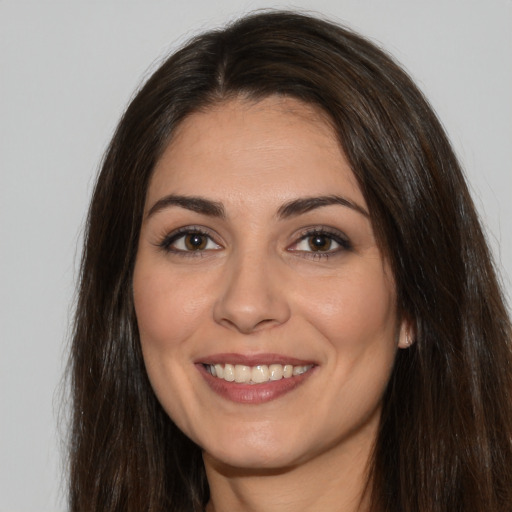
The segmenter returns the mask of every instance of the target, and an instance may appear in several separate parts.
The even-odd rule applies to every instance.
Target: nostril
[[[224,326],[233,329],[235,329],[243,334],[249,334],[257,332],[270,327],[276,326],[282,323],[276,319],[270,318],[252,322],[250,321],[244,321],[241,319],[236,320],[227,318],[223,318],[219,323]]]
[[[273,279],[274,269],[260,259],[256,261],[253,252],[249,256],[239,255],[229,268],[224,277],[213,311],[215,321],[224,326],[246,334],[286,322],[289,316],[289,307],[285,290],[278,285],[278,279]]]
[[[275,323],[279,323],[277,321],[269,318],[270,319],[265,319],[260,321],[255,327],[256,328],[258,328],[260,326],[265,327],[269,324]]]

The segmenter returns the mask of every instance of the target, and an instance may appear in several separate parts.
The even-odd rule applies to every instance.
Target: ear
[[[399,335],[398,340],[398,348],[403,349],[407,349],[415,343],[416,335],[416,331],[413,322],[404,318],[401,323]]]

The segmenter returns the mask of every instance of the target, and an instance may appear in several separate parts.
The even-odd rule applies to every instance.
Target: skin
[[[381,398],[390,375],[397,348],[405,348],[407,326],[397,318],[395,284],[387,264],[376,242],[364,199],[348,163],[326,118],[312,107],[293,99],[271,97],[258,102],[231,100],[185,118],[157,164],[149,186],[134,275],[134,300],[147,372],[158,399],[175,423],[204,450],[204,460],[211,491],[210,511],[364,510],[367,502],[364,491],[368,464],[379,423]],[[195,363],[212,354],[233,352],[245,355],[275,353],[314,362],[314,369],[297,388],[273,400],[259,404],[233,402],[211,390]],[[154,205],[170,194],[205,198],[223,205],[224,218],[195,211],[181,205]],[[284,217],[278,211],[291,200],[335,194],[348,200],[354,207],[336,203]],[[348,249],[332,241],[328,250],[312,251],[306,231],[310,228],[329,230],[349,241]],[[203,231],[204,250],[188,251],[183,236],[162,247],[169,234],[187,226]]]

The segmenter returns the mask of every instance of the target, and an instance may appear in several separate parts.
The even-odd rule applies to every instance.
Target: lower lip
[[[258,384],[251,384],[231,382],[212,376],[202,364],[197,364],[198,369],[207,383],[213,391],[222,397],[233,402],[249,404],[258,404],[268,402],[278,398],[292,391],[302,384],[314,372],[315,367],[300,375],[290,377]]]

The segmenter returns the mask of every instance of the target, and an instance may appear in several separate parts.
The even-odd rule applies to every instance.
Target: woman
[[[71,510],[221,511],[225,510],[494,511],[512,510],[511,326],[475,210],[455,156],[435,115],[410,79],[387,55],[363,38],[328,22],[287,11],[251,15],[224,29],[200,35],[167,60],[144,85],[123,116],[105,158],[91,204],[84,251],[72,357],[74,412],[71,451]]]

